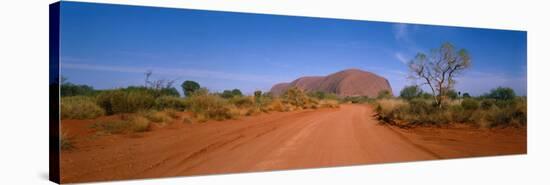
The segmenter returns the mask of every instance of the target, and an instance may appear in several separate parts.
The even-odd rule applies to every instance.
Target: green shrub
[[[195,91],[199,90],[201,88],[199,84],[197,82],[193,81],[191,81],[187,80],[182,83],[181,86],[184,92],[184,95],[187,97],[192,96]]]
[[[410,109],[409,107],[409,112],[413,114],[428,114],[436,111],[437,108],[428,100],[420,99],[416,98],[418,99],[413,99],[409,101],[408,102]]]
[[[421,96],[423,92],[421,88],[420,87],[416,85],[411,85],[413,86],[407,86],[403,88],[400,92],[400,97],[407,100],[411,100],[411,99],[420,97]]]
[[[292,105],[296,107],[302,107],[306,105],[309,100],[308,96],[306,95],[304,91],[296,87],[291,87],[283,93],[282,97],[284,102]]]
[[[519,99],[515,99],[517,100],[513,100],[512,99],[513,103],[506,101],[505,106],[492,106],[487,112],[486,119],[490,127],[501,126],[525,126],[527,123],[527,105],[525,100]]]
[[[391,123],[395,122],[395,120],[401,119],[403,118],[402,113],[406,110],[407,110],[409,105],[404,101],[396,99],[382,99],[377,101],[377,105],[375,111],[377,112],[378,118],[382,121],[387,123]]]
[[[218,96],[205,93],[207,94],[195,94],[189,97],[188,98],[188,102],[189,108],[199,120],[201,122],[210,119],[220,120],[231,119],[236,116],[231,112],[230,107],[228,101]]]
[[[105,110],[107,114],[126,113],[133,113],[142,110],[148,110],[152,108],[155,104],[155,97],[151,93],[146,90],[142,90],[138,89],[134,90],[126,90],[121,89],[117,90],[102,91],[97,97],[97,104],[101,106]]]
[[[474,99],[468,98],[464,99],[463,99],[461,103],[462,108],[464,108],[466,110],[475,110],[479,108],[479,106],[480,106],[478,101]]]
[[[155,105],[156,109],[160,110],[169,109],[176,109],[174,110],[184,111],[186,107],[186,101],[183,99],[178,97],[170,96],[161,96],[155,100]]]
[[[434,106],[431,100],[421,99],[415,98],[405,103],[395,99],[387,99],[377,100],[376,107],[377,117],[382,121],[388,123],[413,124],[436,124],[459,123],[468,123],[477,125],[482,127],[513,126],[519,127],[527,125],[527,101],[523,98],[517,98],[513,100],[506,100],[484,99],[480,101],[471,98],[463,99],[461,103],[459,100],[446,102],[442,107]]]
[[[487,94],[483,96],[494,99],[499,100],[513,100],[516,96],[516,95],[513,89],[506,87],[499,87],[495,89],[493,89]]]
[[[481,102],[481,103],[480,107],[484,110],[488,110],[492,108],[494,105],[495,107],[496,101],[497,100],[491,99],[483,99]]]
[[[61,97],[74,96],[91,96],[95,94],[96,92],[93,87],[86,85],[79,85],[73,84],[69,82],[65,82],[67,83],[62,83],[60,87],[60,93]]]
[[[223,98],[229,99],[230,98],[241,96],[243,96],[242,92],[238,89],[234,89],[232,90],[224,90],[221,94],[220,96]]]
[[[317,108],[318,106],[318,100],[314,98],[308,96],[303,90],[296,87],[292,87],[290,88],[282,94],[282,101],[284,104],[288,104],[296,108],[296,109],[300,109]]]
[[[235,96],[229,100],[229,104],[230,103],[238,107],[239,108],[246,108],[253,107],[255,104],[254,100],[250,97],[244,96]]]
[[[105,114],[105,111],[94,102],[93,98],[89,97],[81,96],[74,96],[70,97],[65,97],[61,98],[61,119],[91,119],[96,118]]]
[[[464,103],[464,101],[459,105],[454,105],[450,106],[448,111],[450,111],[452,116],[451,115],[452,122],[459,123],[471,123],[476,121],[473,116],[473,115],[477,108],[475,103],[477,103],[478,102],[471,103],[473,102]]]

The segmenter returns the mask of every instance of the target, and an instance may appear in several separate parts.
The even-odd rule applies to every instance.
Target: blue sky
[[[175,79],[177,87],[185,80],[194,80],[213,91],[238,88],[247,93],[257,90],[267,91],[276,83],[290,81],[302,76],[325,75],[349,68],[358,68],[376,73],[388,79],[396,95],[403,86],[416,83],[408,79],[408,69],[406,64],[417,52],[426,52],[448,41],[457,47],[468,49],[472,58],[472,67],[457,79],[456,90],[478,95],[498,86],[512,87],[519,95],[525,95],[527,90],[526,32],[392,23],[252,14],[192,10],[63,2],[61,6],[61,27],[60,56],[61,74],[73,83],[93,85],[97,90],[144,84],[144,73],[151,69],[154,78]]]

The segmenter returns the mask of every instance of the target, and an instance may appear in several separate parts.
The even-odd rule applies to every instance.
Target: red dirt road
[[[526,153],[526,129],[502,129],[498,130],[463,128],[434,128],[402,129],[381,125],[374,119],[372,107],[362,105],[342,105],[337,109],[325,109],[263,114],[262,115],[221,122],[214,121],[200,124],[183,124],[181,120],[162,128],[156,128],[149,132],[125,135],[95,136],[88,127],[93,121],[78,121],[72,120],[62,121],[62,127],[74,138],[76,149],[61,152],[61,172],[62,182],[77,182],[173,176],[241,172],[338,166],[346,165],[425,160],[447,158]]]

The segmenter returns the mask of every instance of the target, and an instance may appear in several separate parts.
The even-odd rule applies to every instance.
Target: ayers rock
[[[380,91],[386,90],[392,93],[391,87],[387,79],[376,74],[358,69],[349,69],[331,74],[327,76],[311,76],[299,78],[289,83],[280,83],[275,85],[271,88],[271,92],[275,95],[280,95],[290,87],[297,87],[306,91],[307,92],[313,92],[317,91],[335,94],[342,97],[351,96],[361,96],[376,97]]]

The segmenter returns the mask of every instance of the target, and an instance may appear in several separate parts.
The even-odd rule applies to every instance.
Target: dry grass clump
[[[141,115],[132,115],[127,118],[114,120],[101,120],[91,125],[91,128],[95,129],[97,132],[107,134],[115,134],[135,132],[144,132],[150,130],[150,120],[145,117]]]
[[[387,123],[394,122],[394,120],[400,119],[404,116],[402,116],[403,110],[407,108],[408,104],[404,101],[399,99],[380,99],[374,104],[376,104],[376,108],[375,110],[378,114],[378,118],[382,121]]]
[[[136,115],[131,118],[130,117],[130,122],[132,131],[137,132],[142,132],[149,131],[150,129],[150,120],[142,116]]]
[[[338,101],[336,100],[323,100],[319,101],[319,106],[322,108],[339,108],[340,106]]]
[[[105,114],[104,110],[96,104],[94,99],[90,97],[80,96],[74,96],[70,97],[65,97],[61,98],[61,119],[91,119],[96,118]]]
[[[189,109],[192,112],[199,122],[203,122],[211,119],[218,120],[222,120],[231,119],[236,116],[231,110],[229,102],[219,96],[210,94],[199,94],[188,97],[188,101]]]

